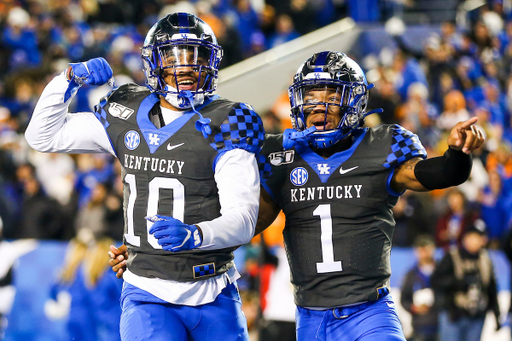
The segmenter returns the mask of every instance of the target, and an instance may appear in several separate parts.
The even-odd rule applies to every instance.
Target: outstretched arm
[[[394,191],[401,192],[407,189],[418,191],[426,191],[456,186],[467,180],[471,171],[472,162],[471,157],[471,152],[479,148],[483,143],[485,139],[482,131],[474,124],[479,120],[475,117],[463,122],[460,122],[453,127],[448,138],[448,144],[449,148],[443,156],[423,160],[420,158],[415,158],[408,161],[399,166],[395,171],[391,184]]]

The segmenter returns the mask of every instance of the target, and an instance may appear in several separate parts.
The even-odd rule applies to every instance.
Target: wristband
[[[450,148],[441,157],[437,157],[420,161],[415,165],[414,174],[421,185],[430,190],[447,188],[448,187],[460,185],[468,179],[472,168],[472,156]]]

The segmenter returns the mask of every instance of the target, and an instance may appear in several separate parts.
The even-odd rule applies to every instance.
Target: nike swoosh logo
[[[357,166],[347,169],[344,170],[342,167],[340,167],[339,172],[341,174],[345,174],[359,167]]]
[[[167,150],[172,150],[181,146],[185,144],[183,143],[175,145],[168,144],[167,146]]]
[[[387,307],[393,307],[394,305],[394,303],[391,303],[387,302],[385,303],[389,306]]]

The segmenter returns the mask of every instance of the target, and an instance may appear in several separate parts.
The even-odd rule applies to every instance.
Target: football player
[[[297,307],[296,326],[298,340],[405,340],[389,289],[391,242],[395,226],[392,208],[405,190],[425,191],[458,185],[467,179],[471,170],[471,151],[481,146],[484,140],[482,132],[475,127],[476,118],[457,124],[451,131],[448,141],[449,148],[442,157],[428,159],[424,148],[416,135],[398,125],[383,125],[377,128],[363,128],[365,117],[372,113],[366,111],[369,86],[363,72],[356,62],[340,52],[328,51],[314,54],[299,67],[289,91],[293,128],[280,135],[267,135],[260,162],[262,190],[257,231],[264,229],[282,209],[285,214],[286,224],[283,232]]]
[[[25,135],[29,145],[40,152],[94,153],[109,152],[121,162],[124,187],[125,228],[124,239],[129,255],[121,301],[123,311],[120,326],[122,340],[248,340],[247,323],[242,311],[236,281],[240,276],[234,265],[232,252],[236,246],[247,243],[253,236],[257,216],[260,192],[258,167],[255,155],[260,151],[264,136],[262,121],[249,104],[233,102],[215,95],[222,51],[211,28],[196,16],[186,13],[172,13],[159,20],[148,32],[141,53],[147,85],[127,84],[113,90],[90,112],[72,114],[67,112],[71,99],[82,84],[99,85],[112,81],[112,69],[102,57],[75,64],[49,83],[42,94]]]
[[[468,178],[472,167],[471,152],[481,146],[484,141],[482,131],[475,126],[476,118],[456,124],[448,138],[449,148],[443,156],[427,159],[426,151],[416,135],[398,125],[383,125],[377,128],[364,127],[364,118],[373,112],[366,111],[370,86],[359,65],[341,52],[324,51],[313,55],[300,66],[289,89],[293,128],[279,135],[267,135],[260,159],[260,175],[262,186],[256,234],[270,225],[281,210],[286,214],[284,238],[295,293],[297,339],[301,341],[320,340],[366,341],[405,340],[399,319],[389,292],[391,242],[395,224],[392,209],[405,190],[426,191],[459,185]],[[111,247],[111,266],[121,275],[127,254]]]

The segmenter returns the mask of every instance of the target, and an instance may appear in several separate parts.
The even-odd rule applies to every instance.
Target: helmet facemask
[[[293,129],[299,132],[306,131],[308,122],[317,129],[307,135],[308,142],[317,148],[326,148],[334,144],[348,135],[353,131],[361,127],[364,123],[365,112],[368,96],[368,89],[365,83],[350,82],[328,79],[319,78],[315,79],[307,79],[294,83],[289,89],[289,95],[292,108],[291,114]]]
[[[219,46],[204,39],[197,39],[194,34],[180,34],[178,38],[174,36],[169,39],[168,35],[158,36],[157,43],[144,46],[142,50],[142,57],[148,86],[150,90],[163,96],[173,107],[186,109],[203,103],[205,96],[211,95],[216,90],[218,78],[218,70],[223,51]],[[189,102],[191,94],[193,103]],[[188,96],[184,96],[184,92],[188,92]],[[166,79],[171,83],[167,84]]]

